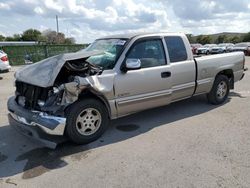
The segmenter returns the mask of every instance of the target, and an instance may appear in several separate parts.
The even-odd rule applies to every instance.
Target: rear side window
[[[170,60],[172,63],[175,62],[183,61],[187,60],[187,52],[183,41],[181,37],[175,36],[168,36],[170,37],[165,37],[165,41],[167,45]]]

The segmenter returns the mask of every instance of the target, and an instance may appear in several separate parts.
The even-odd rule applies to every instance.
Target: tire
[[[210,92],[207,94],[208,102],[212,104],[217,105],[224,103],[227,98],[228,98],[230,87],[229,80],[227,76],[223,75],[219,75],[217,76],[216,77],[213,86]]]
[[[68,108],[66,114],[66,133],[65,133],[69,138],[71,141],[77,144],[86,144],[96,140],[104,133],[108,125],[109,121],[108,111],[107,110],[103,103],[98,100],[94,99],[86,99],[77,102],[73,104]]]
[[[209,55],[209,51],[208,52],[207,50],[206,55]]]

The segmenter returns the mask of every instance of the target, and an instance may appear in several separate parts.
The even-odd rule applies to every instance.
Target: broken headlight
[[[37,102],[40,107],[43,107],[45,104],[45,102],[41,100],[38,100]]]
[[[24,107],[25,105],[26,100],[24,96],[18,96],[17,101],[20,106]]]
[[[56,87],[53,87],[53,93],[54,93],[56,94],[60,92],[60,89]]]

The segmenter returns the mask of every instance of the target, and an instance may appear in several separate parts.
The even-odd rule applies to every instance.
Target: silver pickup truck
[[[240,52],[194,58],[188,40],[184,34],[178,33],[154,33],[152,34],[130,34],[104,37],[96,40],[87,48],[78,52],[55,56],[25,67],[17,71],[15,75],[16,94],[8,100],[9,123],[25,134],[41,141],[49,147],[57,147],[53,138],[66,137],[78,144],[88,143],[97,139],[103,134],[108,125],[110,120],[114,119],[147,109],[161,106],[197,95],[206,94],[209,102],[216,105],[221,104],[227,99],[230,89],[234,89],[234,83],[242,79],[244,75],[245,56]]]

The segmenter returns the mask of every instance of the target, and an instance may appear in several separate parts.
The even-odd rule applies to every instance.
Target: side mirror
[[[125,61],[126,66],[126,70],[137,70],[141,68],[141,63],[140,59],[126,59],[126,63]]]

